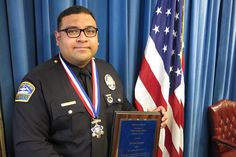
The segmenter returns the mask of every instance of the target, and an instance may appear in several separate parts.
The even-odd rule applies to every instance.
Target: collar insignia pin
[[[105,95],[107,99],[107,102],[111,104],[112,102],[113,104],[113,99],[111,95],[112,94],[107,94]]]

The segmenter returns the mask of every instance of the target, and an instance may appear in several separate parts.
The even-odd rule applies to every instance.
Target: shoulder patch
[[[27,82],[22,82],[19,87],[18,91],[15,98],[15,102],[27,102],[31,99],[30,98],[34,92],[35,91],[35,87],[32,83],[25,81]]]

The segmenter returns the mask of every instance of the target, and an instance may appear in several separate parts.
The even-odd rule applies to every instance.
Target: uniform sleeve
[[[15,102],[14,110],[13,125],[13,137],[14,143],[15,157],[61,157],[53,148],[53,145],[48,141],[49,137],[49,130],[50,122],[49,113],[43,98],[42,90],[36,85],[27,81],[22,82],[16,95]]]

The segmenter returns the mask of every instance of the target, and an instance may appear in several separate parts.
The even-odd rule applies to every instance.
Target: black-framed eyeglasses
[[[98,28],[97,28],[90,26],[83,29],[80,29],[75,27],[71,27],[64,29],[58,30],[58,32],[65,31],[68,37],[71,38],[76,38],[80,36],[81,32],[84,32],[84,35],[87,37],[95,37],[97,34]]]

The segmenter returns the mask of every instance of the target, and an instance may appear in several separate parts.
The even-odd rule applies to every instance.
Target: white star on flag
[[[156,24],[153,30],[155,31],[155,35],[158,31],[159,33],[159,26],[156,26]]]
[[[176,13],[175,18],[177,21],[179,18],[179,13]]]
[[[158,15],[163,12],[160,10],[163,8],[159,7],[158,7],[156,11],[157,15]]]
[[[167,45],[164,45],[163,49],[164,53],[167,51]]]
[[[168,16],[171,15],[171,9],[167,9],[166,13],[164,13]]]
[[[169,27],[166,27],[164,31],[166,34],[166,36],[168,32],[169,34]]]
[[[177,76],[181,75],[181,70],[179,69],[178,68],[176,72],[174,72],[178,75]]]

